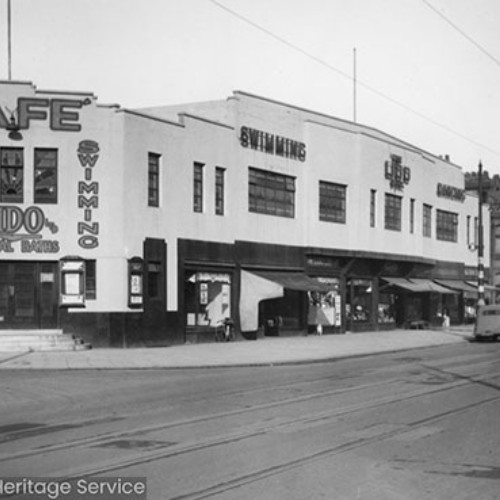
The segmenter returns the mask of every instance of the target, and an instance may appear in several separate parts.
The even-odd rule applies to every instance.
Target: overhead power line
[[[471,43],[485,55],[496,64],[500,66],[500,60],[499,60],[489,52],[480,44],[470,36],[466,32],[453,22],[440,11],[436,8],[427,0],[423,0],[421,1],[440,17],[455,30],[459,33]]]
[[[233,10],[215,0],[208,0],[213,4],[226,12],[265,34],[284,45],[347,79],[352,80],[352,76],[318,57],[310,53],[298,46]],[[426,115],[395,99],[373,87],[357,79],[357,85],[358,85],[378,96],[432,124],[458,137],[495,155],[500,156],[500,152],[493,149],[477,141]]]

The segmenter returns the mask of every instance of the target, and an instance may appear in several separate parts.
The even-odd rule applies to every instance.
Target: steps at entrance
[[[60,329],[49,329],[47,330],[0,330],[0,352],[16,352],[39,351],[67,351],[91,349],[90,345],[85,343],[80,339],[70,334],[66,334]]]

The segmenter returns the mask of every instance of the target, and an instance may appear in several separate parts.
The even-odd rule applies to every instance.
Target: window
[[[321,181],[319,183],[319,219],[322,221],[341,223],[346,223],[346,186],[344,185]]]
[[[204,165],[200,163],[195,162],[193,168],[193,211],[199,213],[203,212],[203,169]]]
[[[470,246],[471,244],[471,232],[470,228],[471,222],[471,217],[469,214],[466,219],[466,237],[467,245]]]
[[[413,234],[415,229],[415,199],[410,199],[410,233]]]
[[[437,210],[436,215],[436,239],[444,241],[457,242],[458,238],[458,214],[441,210]]]
[[[249,168],[249,211],[264,214],[293,218],[295,210],[295,178],[293,177],[253,168]]]
[[[23,152],[23,148],[2,148],[0,151],[0,202],[13,203],[23,203],[23,166],[24,168]]]
[[[224,201],[225,179],[225,169],[220,167],[216,167],[215,174],[215,211],[216,215],[224,215]]]
[[[96,260],[85,260],[85,270],[86,292],[86,300],[96,300]]]
[[[58,193],[58,151],[55,149],[37,149],[34,150],[34,203],[42,203],[53,204],[57,203]]]
[[[376,223],[376,190],[372,189],[371,191],[370,189],[370,227],[375,227]]]
[[[386,193],[385,198],[385,229],[393,230],[397,231],[401,231],[401,217],[402,197]]]
[[[432,235],[432,206],[425,204],[423,206],[423,236],[426,237],[431,237]]]
[[[153,153],[148,153],[148,206],[155,207],[159,207],[159,193],[160,155]]]

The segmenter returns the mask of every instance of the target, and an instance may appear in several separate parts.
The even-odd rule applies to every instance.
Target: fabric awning
[[[431,292],[445,294],[454,294],[458,292],[445,287],[440,285],[429,279],[423,279],[411,278],[411,281],[421,287],[423,292]]]
[[[435,281],[439,284],[457,291],[468,293],[477,293],[477,288],[472,286],[466,282],[461,280],[444,280],[440,279]]]
[[[484,289],[488,291],[496,291],[497,289],[495,286],[484,284]],[[474,288],[474,289],[477,293],[478,283],[476,282],[467,281],[466,283]]]
[[[427,293],[431,292],[436,293],[449,294],[458,293],[455,291],[444,287],[436,283],[429,279],[420,279],[414,278],[410,279],[404,278],[382,277],[383,280],[390,284],[411,292],[418,293]]]
[[[255,271],[253,274],[278,284],[287,289],[299,291],[308,291],[327,292],[332,291],[333,287],[329,284],[320,282],[318,279],[311,277],[301,272],[269,271]]]

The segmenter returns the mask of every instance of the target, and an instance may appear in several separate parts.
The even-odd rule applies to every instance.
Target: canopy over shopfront
[[[453,294],[458,293],[458,291],[441,285],[429,279],[414,278],[410,279],[406,278],[382,277],[383,280],[390,286],[394,286],[409,292],[418,293],[430,293]]]
[[[282,297],[285,289],[308,292],[308,291],[325,292],[331,291],[331,286],[307,275],[301,272],[283,271],[259,271],[252,272],[241,270],[241,288],[239,309],[240,315],[241,328],[242,332],[250,332],[258,330],[258,310],[260,301],[267,299]]]

